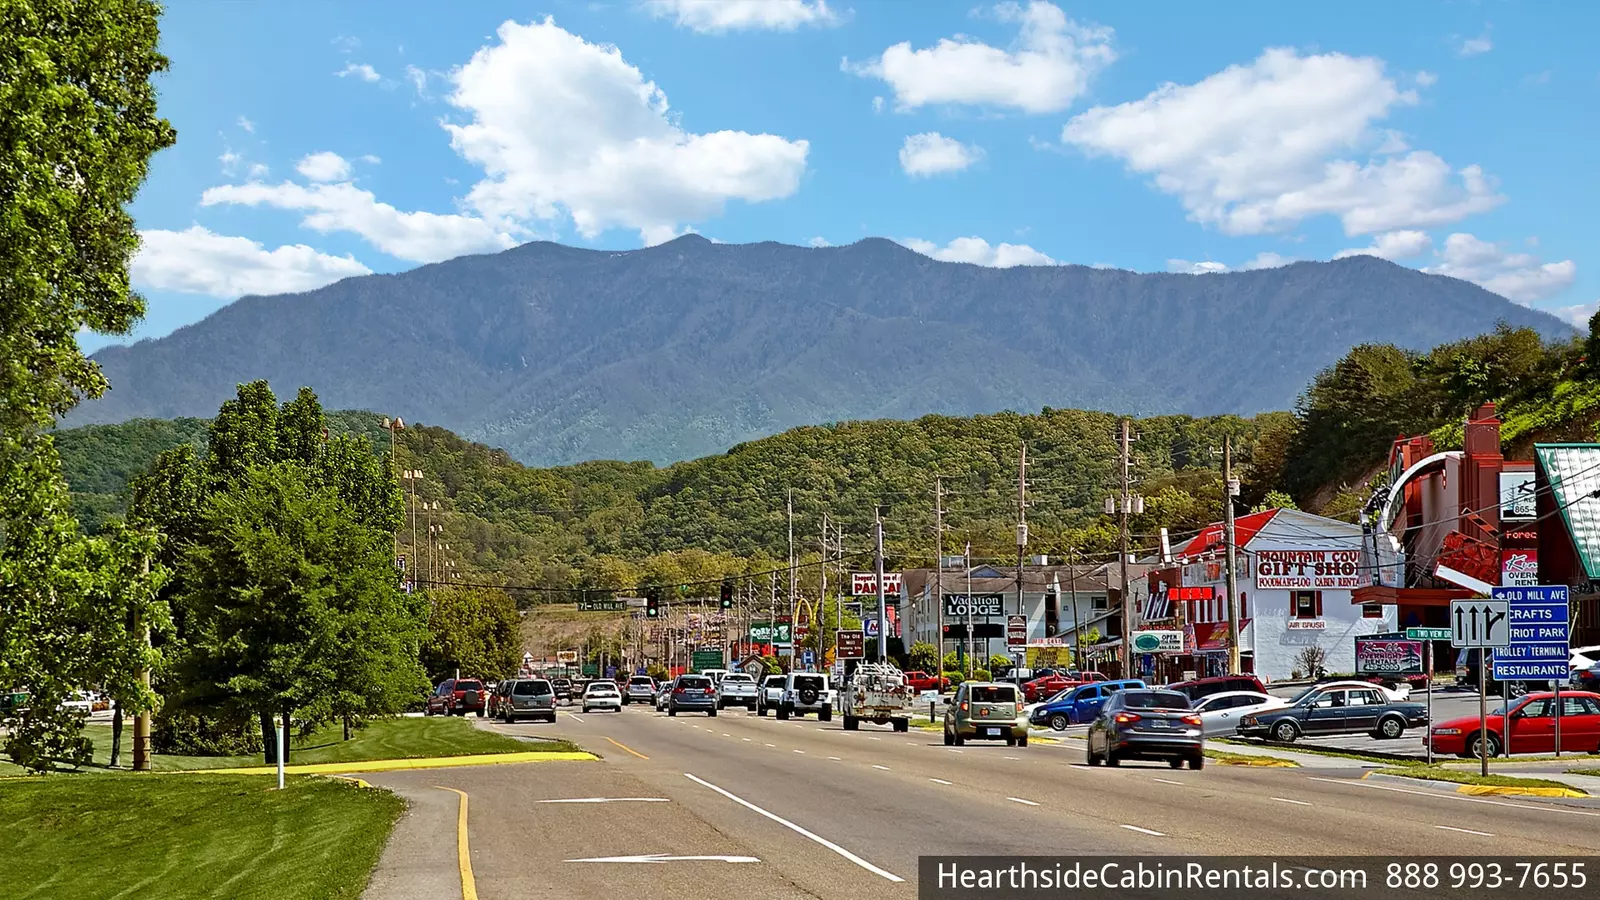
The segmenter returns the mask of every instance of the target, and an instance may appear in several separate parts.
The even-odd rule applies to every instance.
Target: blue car
[[[1095,682],[1075,687],[1036,707],[1030,715],[1030,724],[1041,726],[1046,725],[1061,732],[1071,725],[1088,724],[1096,719],[1107,699],[1117,692],[1128,689],[1144,689],[1149,687],[1142,679]]]

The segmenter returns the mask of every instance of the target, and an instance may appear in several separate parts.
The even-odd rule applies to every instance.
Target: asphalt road
[[[598,763],[547,763],[388,773],[367,778],[419,800],[396,832],[367,896],[373,900],[404,900],[464,896],[455,868],[458,791],[467,794],[471,866],[478,898],[713,900],[756,897],[874,898],[914,896],[918,857],[926,855],[1103,854],[1170,855],[1426,855],[1600,854],[1600,803],[1467,797],[1429,787],[1359,781],[1360,769],[1267,769],[1209,765],[1203,771],[1173,770],[1162,764],[1125,763],[1120,769],[1087,768],[1078,740],[1010,749],[1002,743],[944,747],[937,732],[897,733],[867,725],[857,733],[809,719],[784,723],[736,711],[673,717],[631,706],[624,713],[563,714],[556,724],[481,725],[517,735],[561,735],[605,757]],[[655,862],[627,861],[648,854],[679,858]]]

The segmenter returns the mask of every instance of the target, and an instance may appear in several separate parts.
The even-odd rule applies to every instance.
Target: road
[[[1266,769],[1211,765],[1199,772],[1131,762],[1118,769],[1085,767],[1077,740],[1008,749],[1003,743],[946,748],[936,732],[896,733],[866,725],[858,733],[810,720],[783,722],[730,710],[714,718],[631,707],[622,713],[563,714],[556,724],[481,725],[513,734],[563,736],[605,756],[597,763],[545,763],[377,774],[367,780],[398,790],[418,803],[401,824],[367,895],[372,900],[405,900],[464,895],[455,866],[458,790],[469,798],[470,859],[477,897],[575,900],[629,898],[870,898],[914,896],[918,856],[926,855],[1097,854],[1451,855],[1600,854],[1600,806],[1588,802],[1466,797],[1432,788],[1360,780],[1360,769]],[[699,858],[636,863],[617,859],[655,854]]]

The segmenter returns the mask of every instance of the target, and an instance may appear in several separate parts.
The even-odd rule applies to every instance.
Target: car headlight
[[[1456,728],[1437,728],[1433,730],[1433,734],[1438,735],[1457,735],[1461,734],[1461,730]]]
[[[1241,719],[1241,725],[1255,725],[1257,722],[1257,717],[1253,716],[1247,716]]]

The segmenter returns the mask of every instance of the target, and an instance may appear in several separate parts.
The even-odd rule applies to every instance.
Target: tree
[[[493,589],[473,588],[447,588],[430,594],[432,608],[428,618],[426,638],[422,650],[422,663],[429,677],[435,682],[454,676],[458,668],[464,677],[495,678],[514,673],[520,661],[519,619],[514,603],[505,592]]]
[[[151,76],[167,67],[157,48],[157,5],[139,0],[113,0],[92,4],[54,0],[10,0],[0,5],[0,586],[0,685],[25,684],[34,694],[29,714],[10,724],[7,751],[26,767],[45,768],[57,757],[82,762],[88,751],[77,720],[58,705],[92,673],[97,631],[84,626],[107,553],[127,548],[124,543],[91,543],[77,529],[49,427],[83,397],[100,397],[108,383],[76,343],[80,330],[125,335],[144,312],[143,300],[129,288],[127,265],[139,241],[127,207],[147,173],[149,156],[173,142],[173,130],[156,112]]]
[[[922,671],[937,674],[940,670],[940,662],[937,649],[934,644],[919,641],[912,644],[909,655],[909,663],[912,671]]]

